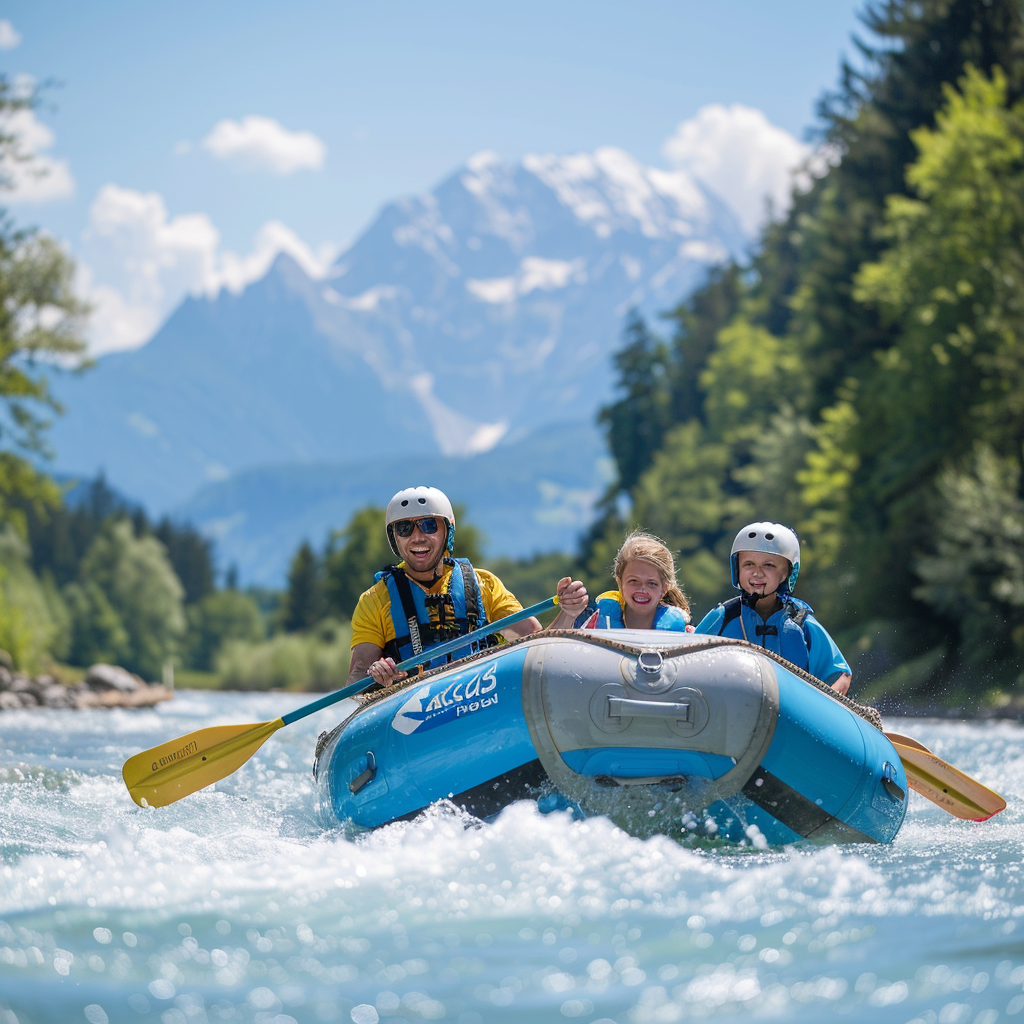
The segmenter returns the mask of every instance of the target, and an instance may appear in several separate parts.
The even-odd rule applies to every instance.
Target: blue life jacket
[[[597,616],[596,628],[625,628],[623,609],[618,597],[601,596],[596,600]],[[685,631],[688,624],[687,619],[681,608],[673,605],[659,604],[656,610],[652,628],[664,630]]]
[[[771,616],[765,623],[755,611],[753,615],[757,620],[754,631],[755,635],[744,637],[742,626],[742,597],[736,597],[722,603],[724,613],[718,635],[725,635],[727,627],[735,620],[740,619],[741,628],[738,636],[773,651],[800,668],[807,669],[809,664],[810,637],[804,622],[811,609],[806,603],[789,596],[782,609]],[[734,628],[729,635],[737,636]]]
[[[397,566],[390,566],[375,574],[375,581],[384,580],[387,586],[395,638],[386,644],[384,654],[399,663],[450,640],[478,629],[488,621],[477,574],[468,559],[445,557],[444,564],[452,569],[447,586],[440,594],[428,594],[421,586],[412,584],[403,569]],[[496,638],[486,638],[426,663],[423,668],[433,668],[467,656],[501,641]],[[431,616],[431,609],[436,609],[436,615]]]

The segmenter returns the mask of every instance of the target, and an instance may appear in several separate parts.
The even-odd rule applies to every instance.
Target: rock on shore
[[[28,708],[80,709],[98,707],[140,707],[149,706],[173,698],[173,691],[161,684],[152,684],[118,666],[97,663],[89,668],[82,682],[65,685],[46,673],[32,678],[0,665],[0,711]]]

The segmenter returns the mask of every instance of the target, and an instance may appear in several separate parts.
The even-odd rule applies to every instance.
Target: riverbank
[[[66,681],[46,672],[31,677],[0,664],[0,711],[34,708],[67,709],[148,707],[173,698],[173,689],[158,683],[150,683],[117,665],[97,664],[88,668],[81,679]]]

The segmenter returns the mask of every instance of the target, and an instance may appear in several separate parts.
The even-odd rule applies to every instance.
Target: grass
[[[217,690],[222,689],[220,674],[214,672],[205,672],[193,670],[176,669],[174,673],[174,688],[179,689],[210,690]]]

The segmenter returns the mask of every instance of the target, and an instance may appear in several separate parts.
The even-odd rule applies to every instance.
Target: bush
[[[48,662],[50,653],[68,619],[68,611],[52,583],[42,583],[31,570],[27,546],[9,526],[0,530],[0,647],[9,652],[17,668],[30,672],[36,671]]]
[[[300,692],[329,692],[343,687],[348,671],[351,627],[333,620],[324,620],[313,631],[299,634],[280,634],[261,644],[234,640],[226,643],[216,658],[217,671],[224,689],[259,691],[278,689]]]
[[[199,602],[186,608],[188,624],[185,646],[188,668],[208,672],[214,667],[217,653],[225,643],[231,640],[258,643],[265,638],[265,630],[260,611],[255,601],[248,595],[232,589],[208,594]]]

